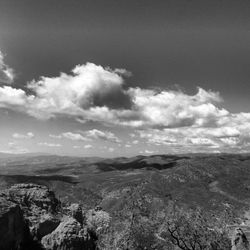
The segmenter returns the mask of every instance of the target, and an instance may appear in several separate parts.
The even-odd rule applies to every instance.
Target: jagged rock
[[[10,249],[15,250],[20,249],[24,249],[25,243],[29,240],[28,233],[28,228],[26,223],[23,217],[23,213],[18,205],[12,202],[7,200],[6,197],[0,197],[0,250],[6,250]]]
[[[60,223],[60,219],[58,215],[56,215],[57,210],[60,203],[56,198],[53,192],[44,186],[33,184],[16,184],[8,189],[3,191],[1,195],[5,197],[9,200],[19,205],[22,209],[25,217],[29,225],[30,233],[34,240],[40,240],[43,236],[52,232]]]
[[[81,205],[77,204],[78,203],[74,203],[69,207],[70,213],[71,211],[71,216],[75,219],[81,224],[83,223],[83,214]]]
[[[81,205],[73,204],[66,210],[70,213],[65,214],[60,202],[55,196],[47,187],[33,184],[17,184],[4,191],[0,192],[0,250],[36,250],[40,249],[47,250],[51,249],[56,250],[91,250],[96,249],[96,237],[95,232],[88,232],[88,228],[83,226],[83,217]]]
[[[59,226],[50,234],[43,237],[41,241],[42,244],[45,249],[50,250],[88,250],[95,249],[95,244],[92,239],[88,233],[86,228],[82,228],[81,224],[75,219],[74,218],[66,217],[63,222],[61,222]]]
[[[39,216],[39,222],[38,220],[35,224],[34,222],[31,228],[30,226],[31,235],[36,239],[39,240],[44,236],[50,233],[57,228],[57,227],[60,223],[60,220],[57,216],[49,214],[44,214]]]
[[[109,213],[106,212],[102,210],[98,210],[94,209],[95,210],[89,210],[86,215],[86,221],[88,226],[91,230],[96,232],[99,233],[108,228],[109,225],[111,220]]]
[[[51,212],[55,212],[60,203],[58,199],[56,199],[54,192],[50,191],[46,186],[44,186],[33,184],[18,184],[14,185],[6,191],[10,199],[24,207],[29,207],[36,206],[41,209]]]
[[[250,248],[248,240],[245,234],[241,228],[236,228],[234,234],[232,238],[232,250],[250,250]]]

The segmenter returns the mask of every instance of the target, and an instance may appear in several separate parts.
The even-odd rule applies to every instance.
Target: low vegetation
[[[0,159],[0,189],[8,188],[15,183],[34,183],[47,186],[54,191],[63,204],[79,203],[83,209],[87,227],[97,238],[97,245],[100,250],[154,250],[224,250],[231,249],[231,244],[229,238],[236,226],[244,224],[246,239],[250,237],[249,215],[250,187],[250,155],[221,155],[208,155],[170,156],[166,155],[150,156],[139,156],[131,158],[103,159],[93,159],[52,156],[47,157],[43,156],[35,157],[10,159],[6,158]],[[236,238],[235,243],[240,241]]]

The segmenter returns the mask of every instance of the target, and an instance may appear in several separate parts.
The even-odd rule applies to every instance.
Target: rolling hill
[[[0,188],[3,189],[17,183],[33,183],[45,185],[52,189],[64,203],[73,202],[81,203],[86,210],[98,205],[111,214],[111,215],[123,210],[133,199],[137,200],[135,193],[140,190],[139,196],[146,200],[150,211],[161,211],[172,201],[179,206],[188,209],[195,209],[199,207],[208,212],[218,216],[226,211],[230,216],[232,228],[241,224],[248,235],[250,235],[250,154],[215,154],[211,155],[201,154],[189,155],[165,155],[139,156],[128,158],[123,157],[111,159],[74,157],[51,155],[25,155],[17,156],[5,155],[0,158]]]
[[[4,187],[14,183],[25,182],[33,182],[47,185],[53,189],[66,200],[75,201],[80,199],[86,206],[93,205],[93,203],[100,203],[111,209],[114,203],[117,207],[115,200],[124,199],[124,192],[141,183],[144,183],[145,192],[163,201],[171,199],[189,206],[202,206],[208,209],[223,209],[226,207],[231,207],[235,210],[245,209],[250,203],[250,155],[230,155],[226,154],[206,155],[197,155],[166,155],[138,156],[130,158],[100,159],[102,158],[84,158],[50,155],[24,155],[17,157],[6,156],[0,158],[0,174],[1,186]]]

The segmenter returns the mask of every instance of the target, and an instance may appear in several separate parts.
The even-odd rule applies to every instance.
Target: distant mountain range
[[[30,157],[43,156],[50,155],[46,153],[38,153],[40,152],[34,153],[28,153],[18,154],[8,153],[4,153],[0,152],[0,159],[3,158],[13,158]]]

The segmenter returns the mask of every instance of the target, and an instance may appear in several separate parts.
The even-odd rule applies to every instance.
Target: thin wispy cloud
[[[10,67],[4,62],[4,55],[0,50],[0,84],[9,84],[13,83],[15,76],[14,70]]]
[[[109,147],[108,150],[110,152],[114,152],[116,150],[112,147]]]
[[[120,143],[121,141],[114,133],[107,131],[101,131],[97,129],[93,129],[93,130],[84,131],[83,133],[86,137],[94,139],[98,140],[97,139],[101,140],[108,141],[116,143]]]
[[[138,144],[140,142],[138,140],[134,140],[133,139],[132,144]]]
[[[117,143],[121,142],[119,138],[115,136],[112,132],[107,131],[103,131],[95,129],[91,130],[85,131],[81,131],[81,133],[69,132],[65,132],[57,135],[51,134],[48,136],[55,139],[61,139],[63,138],[68,139],[74,141],[84,141],[101,140],[108,141],[112,142]]]
[[[143,150],[138,153],[143,154],[147,154],[145,155],[150,154],[154,154],[155,152],[156,151],[149,150],[145,149],[147,150]]]
[[[2,153],[13,154],[22,154],[29,153],[29,150],[26,148],[20,145],[16,142],[8,142],[8,144],[5,150],[1,150],[0,152]]]
[[[91,140],[87,138],[82,136],[81,134],[77,133],[70,132],[67,132],[57,135],[50,134],[49,136],[52,138],[57,139],[61,139],[63,138],[68,139],[74,141],[87,141]]]
[[[58,143],[54,143],[44,142],[39,142],[38,144],[39,146],[52,147],[62,147],[62,145]]]
[[[25,134],[15,133],[11,136],[16,139],[30,139],[34,138],[35,135],[31,132],[29,132]]]

